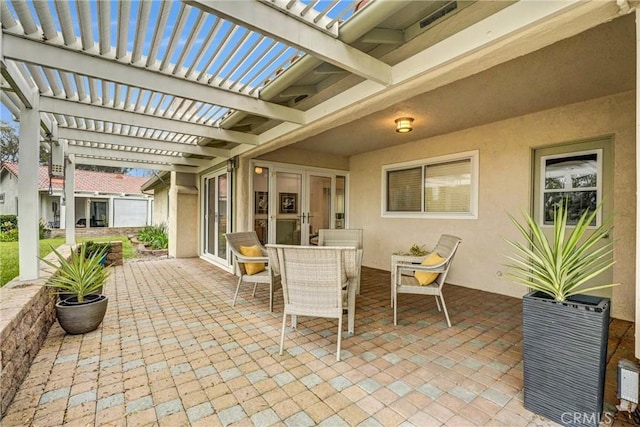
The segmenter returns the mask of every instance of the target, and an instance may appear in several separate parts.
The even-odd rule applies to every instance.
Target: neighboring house
[[[141,186],[148,178],[109,173],[82,170],[76,169],[75,174],[75,223],[77,227],[129,227],[144,226],[150,224],[154,195],[142,192]],[[39,204],[40,216],[50,228],[65,228],[65,203],[63,195],[63,179],[54,177],[50,180],[47,166],[40,166],[38,170],[39,180]],[[0,165],[0,214],[18,214],[18,179],[21,174],[17,163],[5,162]]]

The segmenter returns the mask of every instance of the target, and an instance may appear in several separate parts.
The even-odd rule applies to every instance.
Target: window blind
[[[421,212],[421,200],[422,188],[421,184],[422,180],[422,167],[408,169],[391,171],[387,172],[387,210],[391,212]]]
[[[425,166],[425,212],[440,212],[467,213],[471,211],[471,174],[472,170],[471,159],[463,159],[454,161]]]

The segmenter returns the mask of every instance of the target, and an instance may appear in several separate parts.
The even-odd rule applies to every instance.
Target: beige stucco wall
[[[324,153],[314,152],[306,150],[298,149],[293,146],[288,146],[281,149],[263,155],[258,158],[260,160],[278,162],[324,168],[345,170],[349,170],[349,160],[347,157]]]
[[[531,174],[532,148],[608,135],[614,135],[615,174],[614,178],[615,264],[613,274],[614,281],[623,284],[613,290],[612,305],[612,317],[634,320],[635,283],[635,104],[634,93],[630,92],[507,120],[352,157],[350,164],[350,227],[364,229],[365,250],[363,263],[367,266],[388,270],[391,253],[405,249],[416,243],[432,246],[443,232],[460,236],[463,240],[447,282],[464,286],[512,296],[521,296],[527,290],[511,283],[502,273],[509,249],[503,238],[519,239],[518,233],[507,218],[507,212],[518,215],[522,210],[529,210],[532,191]],[[383,165],[456,153],[479,149],[479,214],[477,220],[402,219],[381,217],[381,169]]]
[[[169,192],[169,245],[168,252],[169,256],[178,258],[193,257],[198,256],[198,231],[199,217],[198,190],[196,185],[197,179],[195,174],[191,174],[171,172],[171,186]]]
[[[153,225],[168,224],[169,220],[169,187],[163,184],[159,184],[153,188],[154,192],[153,208],[152,223]]]

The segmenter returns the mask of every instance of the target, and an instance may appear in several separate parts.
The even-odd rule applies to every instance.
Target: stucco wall
[[[261,160],[288,163],[293,164],[304,164],[304,165],[324,168],[349,170],[349,159],[345,157],[324,153],[313,152],[306,150],[299,149],[289,146],[263,155],[257,159]]]
[[[199,216],[198,191],[196,185],[197,182],[195,174],[190,174],[171,172],[171,188],[169,194],[170,201],[169,212],[169,243],[168,252],[169,256],[179,258],[198,256],[198,234]]]
[[[168,225],[169,217],[169,190],[167,186],[162,185],[154,188],[154,196],[153,207],[152,224],[157,225],[164,223]]]
[[[367,266],[388,270],[391,253],[405,249],[415,243],[433,246],[442,232],[461,236],[463,240],[447,282],[511,296],[522,296],[526,289],[513,284],[500,273],[504,271],[505,255],[510,252],[503,238],[519,239],[517,232],[507,217],[507,213],[519,214],[522,210],[529,210],[532,191],[531,174],[532,148],[613,134],[615,163],[613,205],[614,212],[615,264],[613,274],[613,280],[622,284],[613,290],[612,314],[615,318],[634,320],[635,282],[635,94],[630,92],[507,120],[352,157],[350,164],[350,227],[364,229],[365,250],[363,263]],[[479,215],[477,220],[402,219],[381,217],[381,169],[382,165],[455,153],[479,149]]]

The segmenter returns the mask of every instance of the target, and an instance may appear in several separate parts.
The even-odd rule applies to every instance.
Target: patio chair
[[[356,282],[356,290],[357,294],[360,294],[360,285],[361,269],[363,254],[363,229],[320,229],[318,232],[318,246],[332,246],[355,247],[357,250],[357,256],[356,260],[358,268],[358,276]]]
[[[239,276],[235,293],[232,304],[234,307],[238,296],[241,284],[244,282],[254,284],[252,296],[255,296],[256,289],[258,284],[265,284],[269,285],[269,310],[273,313],[273,305],[274,293],[277,288],[281,286],[280,277],[276,270],[269,261],[267,250],[260,242],[255,231],[239,232],[225,234],[226,240],[229,248],[235,258],[234,267],[235,274]]]
[[[461,240],[455,236],[443,234],[432,252],[425,256],[419,261],[418,257],[408,257],[409,261],[403,262],[399,259],[394,263],[392,273],[394,280],[392,286],[392,303],[394,310],[394,325],[397,325],[398,294],[411,294],[434,295],[438,311],[443,311],[449,328],[451,324],[442,292],[445,281],[453,259]]]
[[[350,327],[352,329],[355,309],[356,249],[349,247],[329,247],[278,245],[267,245],[269,252],[276,252],[281,276],[284,301],[284,308],[280,348],[280,354],[283,354],[286,323],[287,315],[290,315],[292,328],[297,328],[297,315],[338,319],[338,331],[336,360],[340,360],[342,329],[343,303],[347,302]]]

